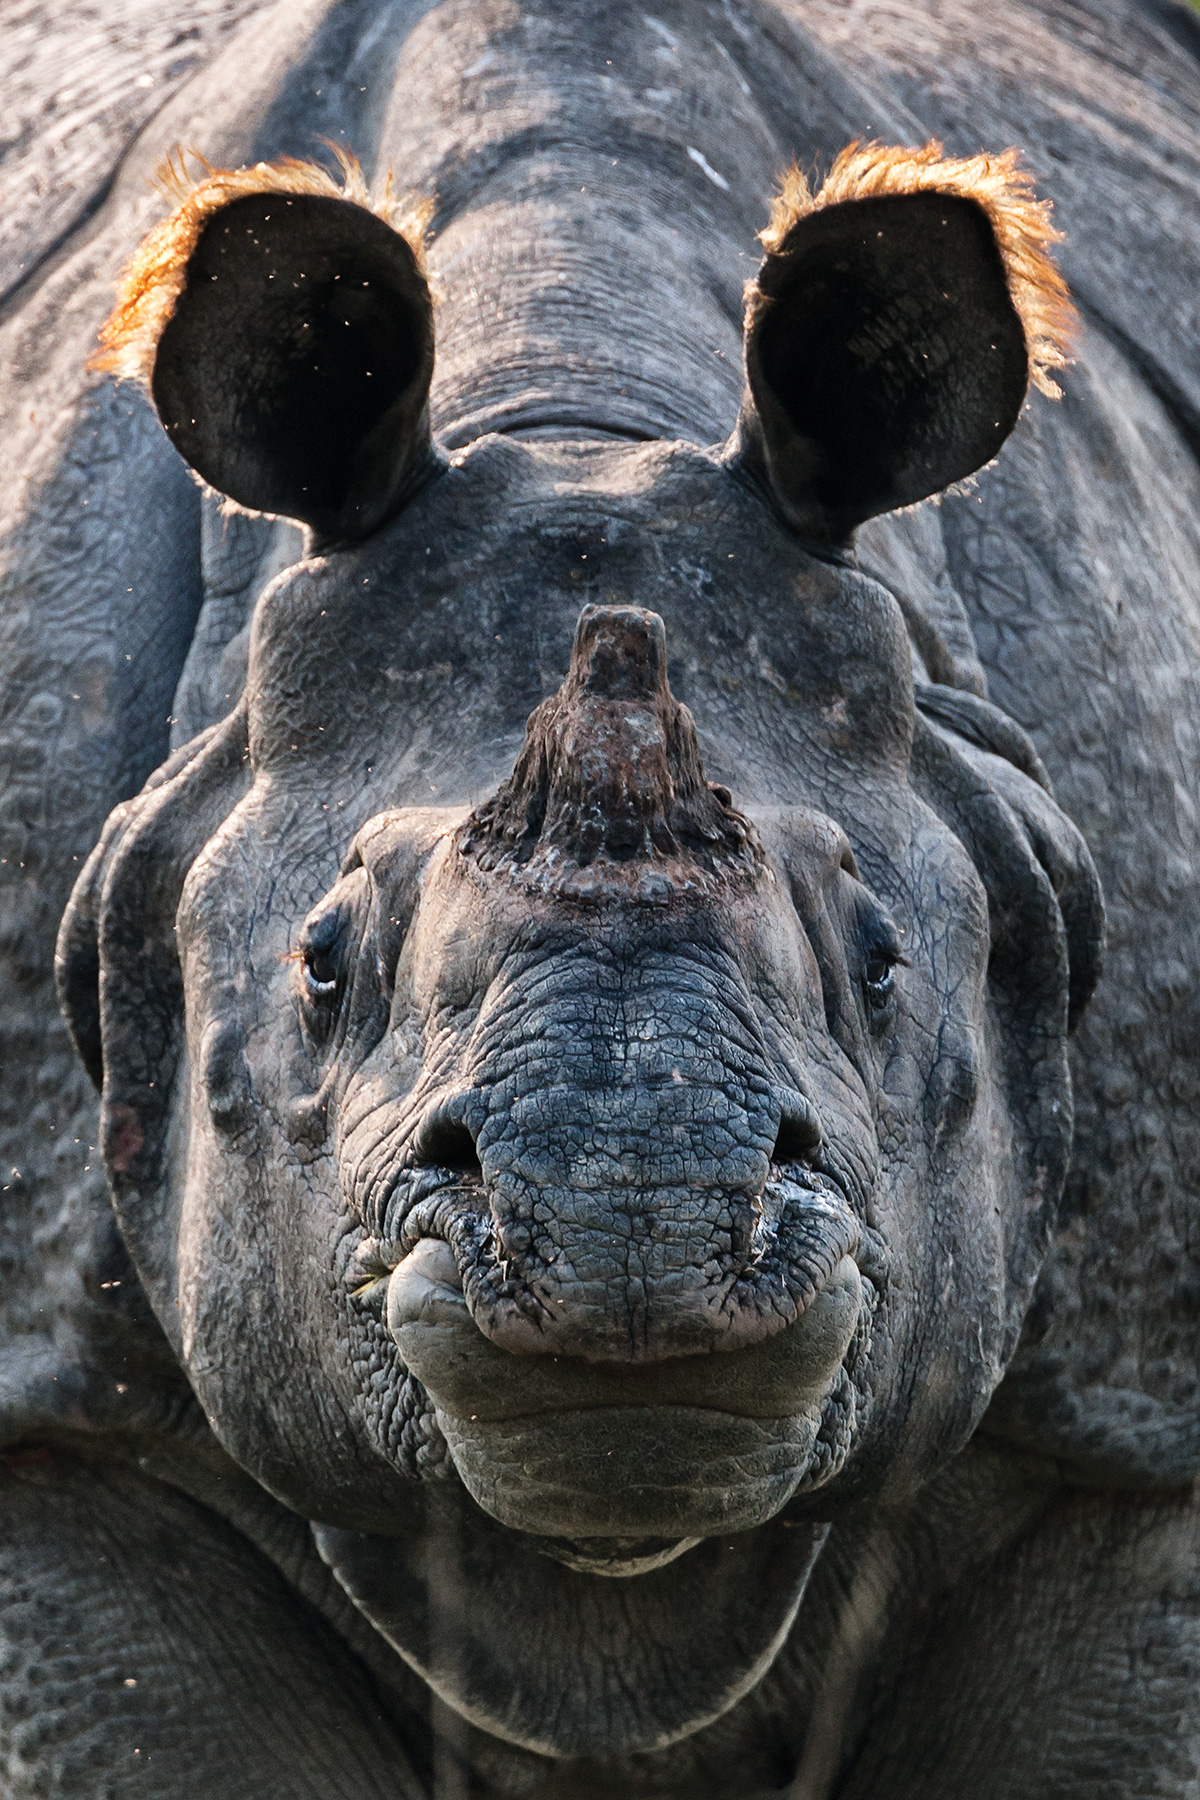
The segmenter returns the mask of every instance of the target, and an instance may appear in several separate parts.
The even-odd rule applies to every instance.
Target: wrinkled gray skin
[[[517,1796],[1184,1797],[1200,1778],[1196,1599],[1197,771],[1196,27],[1182,7],[945,8],[448,4],[261,9],[148,127],[95,221],[25,277],[6,313],[5,676],[12,684],[6,906],[4,1434],[0,1728],[6,1794]],[[1037,398],[975,491],[864,526],[853,552],[800,540],[738,446],[740,292],[775,171],[867,133],[913,143],[938,130],[954,152],[1023,143],[1056,203],[1086,327],[1061,407]],[[432,419],[448,463],[361,545],[303,550],[295,526],[221,515],[194,487],[144,400],[81,375],[118,264],[157,213],[144,172],[180,137],[224,163],[307,150],[321,129],[440,201],[430,259],[440,290]],[[56,920],[106,817],[169,752],[176,760],[113,824],[74,903],[78,943],[101,929],[107,1151],[118,1225],[102,1188],[95,1107],[51,1006]],[[581,857],[588,792],[660,730],[708,838],[629,855],[619,816],[599,857]],[[584,617],[548,787],[562,830],[519,859],[493,829],[533,708],[560,689]],[[1106,974],[1067,1055],[1067,997],[1093,950],[1083,842],[1108,897]],[[337,995],[305,988],[311,944],[338,947]],[[872,953],[902,949],[891,996],[871,993]],[[975,699],[986,692],[1033,737],[1061,808],[1019,734]],[[705,786],[665,683],[696,720]]]

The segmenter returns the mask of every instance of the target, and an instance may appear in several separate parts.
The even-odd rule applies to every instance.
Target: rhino
[[[0,1720],[6,1794],[541,1800],[939,1800],[1191,1795],[1200,1776],[1195,1205],[1200,1167],[1196,805],[1200,394],[1194,364],[1199,29],[1181,5],[852,8],[827,0],[571,1],[290,0],[246,13],[143,130],[105,199],[21,274],[6,304],[7,961]]]

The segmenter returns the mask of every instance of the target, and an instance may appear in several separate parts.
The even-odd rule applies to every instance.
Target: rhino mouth
[[[807,1311],[844,1257],[857,1258],[874,1235],[859,1222],[864,1198],[832,1157],[822,1156],[822,1166],[775,1164],[765,1187],[709,1197],[679,1184],[647,1190],[641,1212],[656,1218],[659,1192],[675,1210],[654,1235],[670,1248],[659,1271],[643,1259],[639,1316],[617,1304],[598,1308],[595,1260],[569,1241],[551,1245],[550,1261],[527,1241],[514,1249],[512,1225],[559,1196],[524,1184],[502,1199],[479,1170],[446,1164],[402,1168],[389,1189],[376,1236],[363,1241],[352,1272],[363,1283],[389,1276],[429,1239],[448,1245],[456,1272],[444,1261],[443,1272],[481,1331],[521,1357],[660,1366],[693,1356],[729,1355],[789,1327]],[[728,1214],[729,1242],[703,1270],[691,1260],[689,1234],[705,1230],[722,1206]],[[590,1193],[591,1213],[616,1211],[605,1189]],[[614,1231],[604,1248],[615,1263],[622,1252]],[[623,1244],[637,1243],[630,1231]]]
[[[547,1354],[516,1354],[495,1344],[472,1315],[458,1257],[444,1237],[423,1236],[391,1272],[386,1287],[386,1325],[408,1369],[424,1386],[463,1484],[481,1508],[507,1526],[563,1542],[558,1559],[599,1572],[632,1573],[658,1564],[701,1537],[755,1527],[778,1513],[809,1474],[826,1410],[860,1319],[864,1297],[854,1254],[859,1235],[852,1214],[824,1209],[825,1256],[813,1271],[806,1301],[785,1324],[740,1347],[637,1363]]]

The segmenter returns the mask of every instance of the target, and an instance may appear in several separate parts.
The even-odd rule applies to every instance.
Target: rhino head
[[[446,460],[429,435],[432,309],[415,249],[360,203],[297,185],[254,170],[193,207],[167,303],[135,285],[128,333],[171,437],[203,477],[237,501],[308,522],[311,552],[260,599],[244,701],[115,815],[80,882],[61,936],[61,984],[80,1050],[103,1087],[104,1148],[123,1236],[215,1435],[244,1470],[314,1524],[320,1550],[363,1611],[453,1708],[487,1730],[555,1756],[655,1748],[714,1719],[761,1677],[791,1627],[828,1520],[924,1480],[969,1438],[1014,1348],[1071,1148],[1067,1030],[1094,982],[1101,909],[1089,858],[1014,726],[968,695],[953,716],[914,689],[913,659],[896,599],[855,567],[848,536],[862,519],[932,493],[995,454],[1023,402],[1031,350],[993,219],[976,198],[940,191],[854,197],[799,216],[776,239],[750,299],[744,413],[724,447],[492,434]]]

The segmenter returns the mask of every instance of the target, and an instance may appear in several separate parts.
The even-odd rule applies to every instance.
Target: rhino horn
[[[637,606],[585,606],[577,625],[568,674],[560,689],[533,711],[513,774],[465,825],[459,847],[485,867],[537,863],[570,871],[601,862],[612,864],[697,862],[709,870],[757,863],[760,853],[754,828],[732,807],[730,790],[706,779],[693,715],[672,694],[668,683],[665,629],[660,616]]]

